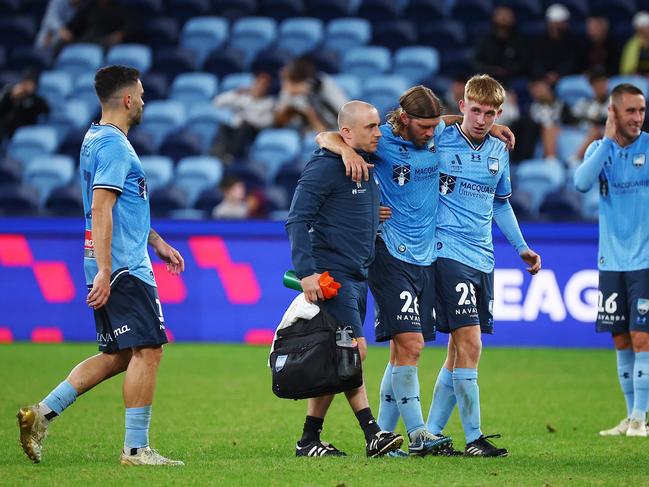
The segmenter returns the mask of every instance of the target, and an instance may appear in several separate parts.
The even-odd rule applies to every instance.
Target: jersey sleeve
[[[581,165],[577,167],[574,176],[574,180],[575,188],[581,192],[587,192],[597,180],[603,168],[605,162],[608,157],[612,142],[608,137],[592,142],[588,147],[585,153],[584,160]]]
[[[495,193],[495,197],[502,200],[507,199],[511,196],[512,192],[511,179],[510,175],[509,154],[505,148],[501,153],[500,158],[503,164],[503,170],[501,174],[500,180],[498,182]]]
[[[122,193],[125,181],[130,168],[130,158],[126,148],[120,141],[113,139],[102,145],[97,151],[95,156],[96,160],[96,168],[93,183],[93,189],[107,189]]]

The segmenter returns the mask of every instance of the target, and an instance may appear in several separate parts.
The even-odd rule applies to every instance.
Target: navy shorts
[[[632,331],[649,332],[649,269],[623,272],[609,271],[599,271],[598,311],[596,327],[597,332],[609,332],[615,335]]]
[[[446,258],[437,258],[436,265],[437,297],[436,304],[437,330],[445,333],[449,333],[459,328],[479,324],[482,332],[488,334],[493,334],[493,272],[487,273],[478,270],[454,260]]]
[[[381,239],[377,238],[375,247],[376,257],[369,270],[369,285],[375,301],[375,337],[378,342],[391,340],[394,335],[407,332],[421,332],[425,341],[435,340],[435,327],[433,317],[433,309],[435,294],[435,286],[434,265],[420,266],[402,261],[392,256]]]
[[[365,320],[366,313],[368,284],[366,280],[359,280],[334,271],[329,271],[330,274],[341,286],[336,297],[318,303],[318,306],[327,311],[335,320],[341,324],[352,326],[354,333],[357,338],[364,337],[363,325]]]
[[[146,283],[136,277],[126,274],[113,283],[108,301],[102,308],[94,311],[98,347],[100,352],[109,353],[114,353],[118,351],[135,347],[153,347],[168,343],[160,302],[158,296],[157,288]]]

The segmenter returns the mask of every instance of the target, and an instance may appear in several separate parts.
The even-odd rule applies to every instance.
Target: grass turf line
[[[598,430],[614,426],[624,415],[623,399],[616,378],[615,356],[611,350],[485,349],[481,363],[479,381],[481,396],[483,432],[504,434],[496,444],[510,449],[511,457],[496,459],[449,458],[365,459],[363,434],[342,395],[335,400],[328,415],[322,437],[348,453],[347,459],[295,459],[293,446],[300,435],[305,413],[305,401],[280,400],[271,393],[266,346],[172,344],[165,348],[153,410],[151,444],[163,454],[186,461],[185,468],[129,468],[118,465],[124,425],[120,377],[113,378],[83,396],[51,425],[41,464],[31,464],[19,448],[15,414],[20,405],[37,402],[57,384],[75,364],[96,351],[92,344],[39,345],[22,344],[0,345],[0,415],[0,485],[23,485],[28,481],[42,485],[133,484],[145,482],[182,485],[316,485],[320,486],[407,485],[598,485],[643,484],[647,479],[646,456],[649,440],[640,438],[599,438]],[[435,380],[445,352],[441,347],[425,349],[419,369],[422,405],[426,419]],[[378,386],[389,354],[386,347],[370,347],[365,372],[372,411],[378,415]],[[452,435],[458,448],[465,446],[457,410],[452,416],[447,433]]]

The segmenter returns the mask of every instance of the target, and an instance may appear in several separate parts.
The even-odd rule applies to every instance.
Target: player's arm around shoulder
[[[328,131],[330,132],[321,132],[317,134],[316,141],[319,146],[341,156],[345,169],[346,176],[351,177],[352,181],[359,182],[362,180],[369,181],[369,170],[374,166],[370,164],[352,148],[346,144],[338,132]]]

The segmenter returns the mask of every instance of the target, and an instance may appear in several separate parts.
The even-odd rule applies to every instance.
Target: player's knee
[[[151,366],[157,366],[162,358],[163,352],[163,347],[146,347],[144,348],[137,348],[133,350],[133,358],[144,361]]]
[[[649,333],[643,332],[631,332],[631,339],[634,352],[645,352],[649,351]]]
[[[416,341],[414,341],[409,343],[401,349],[399,354],[401,359],[405,359],[412,362],[418,362],[423,348],[423,343]]]

